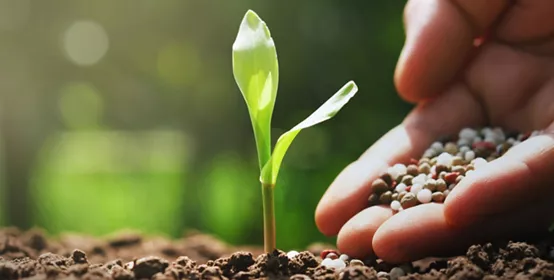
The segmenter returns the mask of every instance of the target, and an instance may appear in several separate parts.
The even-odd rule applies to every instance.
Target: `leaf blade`
[[[349,81],[330,98],[308,117],[291,129],[280,136],[275,146],[275,148],[268,162],[264,166],[262,170],[262,182],[271,183],[273,186],[276,182],[279,170],[283,159],[292,142],[303,129],[316,125],[334,117],[348,102],[358,91],[358,87],[353,81]]]
[[[279,77],[278,68],[278,60],[275,45],[270,32],[265,22],[252,10],[248,10],[240,24],[239,31],[233,45],[232,61],[234,78],[242,94],[248,108],[249,114],[251,120],[257,148],[260,171],[271,156],[271,122],[278,86]]]

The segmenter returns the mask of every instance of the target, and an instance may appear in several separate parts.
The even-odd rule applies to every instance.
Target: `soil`
[[[493,279],[554,279],[554,238],[549,237],[536,242],[506,242],[502,244],[480,244],[469,247],[466,255],[445,259],[428,259],[401,266],[409,274],[399,277],[388,273],[396,266],[373,259],[364,260],[365,266],[348,266],[340,271],[320,265],[323,250],[335,248],[328,244],[314,244],[291,259],[280,249],[266,255],[259,247],[233,247],[212,236],[194,231],[177,240],[147,236],[129,232],[122,232],[106,238],[97,238],[76,234],[66,234],[53,239],[37,229],[22,231],[12,228],[0,229],[0,280],[21,279],[99,279],[131,280],[136,279],[291,279]]]

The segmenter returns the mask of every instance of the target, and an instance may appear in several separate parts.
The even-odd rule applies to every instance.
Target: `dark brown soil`
[[[131,280],[136,279],[289,279],[554,279],[554,263],[552,257],[554,246],[552,239],[532,243],[512,242],[494,245],[490,244],[474,245],[469,248],[465,256],[428,262],[424,260],[401,267],[412,272],[408,275],[398,278],[388,273],[395,266],[374,260],[365,260],[366,266],[348,266],[341,272],[320,265],[321,261],[319,255],[323,249],[333,248],[329,245],[315,244],[291,259],[287,258],[286,253],[278,250],[270,254],[264,254],[258,247],[232,247],[211,236],[193,232],[180,239],[174,240],[158,237],[146,237],[138,234],[122,233],[109,238],[99,239],[81,235],[65,235],[58,238],[49,238],[37,229],[23,232],[10,228],[0,230],[0,280],[23,279],[99,279]]]

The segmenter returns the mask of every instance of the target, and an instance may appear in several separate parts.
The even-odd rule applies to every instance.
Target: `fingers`
[[[515,147],[502,157],[492,162],[486,167],[476,170],[474,174],[461,182],[450,194],[445,204],[427,204],[407,209],[387,219],[387,214],[371,208],[361,212],[345,224],[339,234],[339,248],[347,254],[366,256],[373,253],[387,262],[396,263],[411,261],[430,256],[446,256],[461,253],[471,244],[493,240],[497,237],[514,238],[544,232],[554,220],[553,206],[550,197],[554,191],[554,180],[550,174],[554,171],[554,138],[551,134],[532,138]],[[474,181],[480,182],[465,187],[461,184]],[[369,246],[368,238],[374,238]],[[500,166],[505,157],[507,162]],[[493,163],[499,166],[492,168]]]
[[[465,0],[446,1],[442,0],[410,0],[405,9],[406,42],[398,62],[395,74],[395,83],[400,96],[409,102],[416,102],[437,96],[449,85],[467,61],[474,47],[473,42],[475,38],[482,35],[494,22],[508,4],[508,0],[489,0],[485,1]]]
[[[554,125],[552,125],[549,133],[531,138],[512,148],[503,156],[478,169],[468,177],[464,178],[450,194],[445,202],[445,216],[447,221],[454,226],[468,226],[489,218],[491,216],[534,203],[538,200],[554,193],[554,144]]]
[[[410,208],[398,213],[384,223],[374,234],[373,249],[376,255],[380,258],[388,262],[395,263],[399,263],[411,261],[431,256],[441,256],[450,253],[462,250],[467,245],[465,241],[458,238],[467,236],[466,232],[449,227],[444,218],[443,211],[444,206],[440,204],[431,203]]]
[[[315,215],[316,224],[321,232],[326,235],[335,235],[344,224],[357,213],[367,207],[367,199],[371,193],[370,184],[376,179],[390,166],[397,163],[407,163],[411,157],[419,157],[429,145],[440,136],[455,133],[465,126],[481,125],[484,120],[484,116],[478,104],[464,86],[459,85],[452,88],[444,95],[434,101],[421,104],[404,120],[403,124],[393,129],[379,140],[356,161],[348,166],[334,181],[323,196],[317,207]]]
[[[372,181],[378,178],[393,163],[405,160],[415,149],[410,141],[409,133],[403,125],[400,125],[395,128],[385,135],[370,148],[368,152],[363,155],[356,161],[347,166],[332,183],[323,196],[316,209],[315,217],[317,226],[322,233],[329,236],[337,234],[342,226],[354,215],[367,207],[367,200],[371,192],[370,186]],[[388,155],[383,154],[383,151],[389,151]]]
[[[342,227],[337,238],[337,246],[340,252],[344,253],[353,258],[362,258],[373,254],[372,247],[372,243],[374,234],[382,223],[383,223],[393,215],[392,211],[389,207],[379,206],[375,206],[366,209],[357,214]]]
[[[529,238],[536,236],[544,235],[553,215],[551,202],[547,199],[525,208],[519,208],[494,216],[483,222],[464,227],[456,228],[449,226],[443,214],[445,206],[441,204],[425,204],[402,211],[386,221],[374,234],[373,247],[375,254],[380,258],[390,263],[400,263],[418,260],[427,257],[444,257],[463,254],[470,245],[493,241],[499,238],[516,240],[523,237]],[[344,237],[342,242],[355,242]],[[352,240],[356,236],[352,235]]]
[[[554,18],[552,14],[554,11],[554,1],[548,0],[536,0],[532,1],[524,0],[519,0],[503,17],[502,21],[499,24],[495,35],[501,40],[508,43],[523,44],[536,44],[548,37],[552,37],[554,30]]]

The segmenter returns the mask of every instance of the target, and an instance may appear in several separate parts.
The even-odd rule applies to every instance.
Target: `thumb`
[[[405,8],[404,14],[406,34],[406,42],[399,59],[395,73],[395,83],[400,96],[410,102],[416,102],[436,96],[449,84],[466,62],[474,48],[474,38],[482,36],[508,5],[508,0],[489,0],[485,1],[467,0],[410,0]]]
[[[466,226],[484,221],[499,216],[498,214],[516,211],[542,202],[554,193],[554,179],[552,175],[554,171],[554,123],[549,129],[537,136],[533,137],[510,149],[507,153],[482,167],[477,169],[470,175],[462,180],[450,194],[445,202],[444,214],[447,222],[455,226]],[[550,209],[554,209],[553,203]]]

